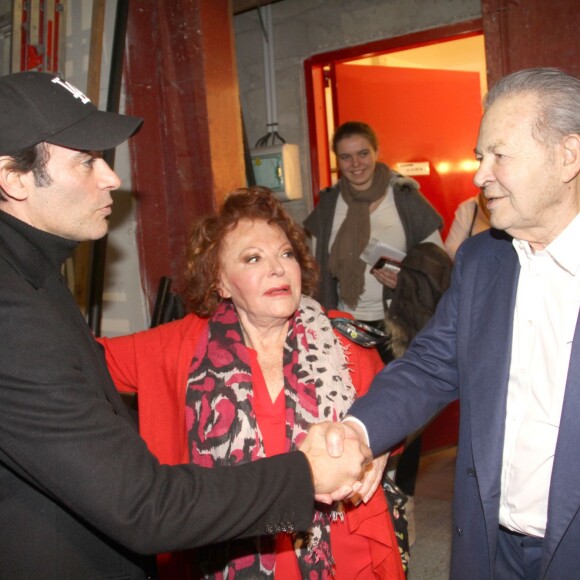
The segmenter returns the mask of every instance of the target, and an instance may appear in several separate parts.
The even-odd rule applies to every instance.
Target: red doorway
[[[476,20],[314,56],[304,62],[308,112],[313,201],[317,202],[317,192],[337,180],[328,144],[335,126],[349,120],[362,120],[373,126],[379,138],[379,158],[391,166],[415,164],[414,169],[420,172],[429,169],[426,175],[409,174],[421,184],[421,189],[445,219],[444,238],[458,202],[477,193],[472,181],[475,168],[473,150],[481,117],[481,74],[470,72],[469,68],[449,70],[444,66],[430,68],[407,66],[357,66],[353,60],[388,55],[423,47],[437,46],[472,37],[480,37],[483,46],[482,21]],[[426,429],[423,439],[423,452],[456,444],[459,419],[458,404],[451,404]],[[485,78],[485,59],[482,47],[480,67]]]
[[[481,95],[479,72],[375,66],[359,66],[351,64],[338,64],[335,68],[337,100],[337,125],[350,120],[363,121],[372,126],[379,138],[379,159],[394,169],[410,175],[419,182],[423,193],[439,211],[444,220],[443,238],[451,224],[457,205],[466,198],[477,195],[477,190],[472,181],[477,164],[473,152],[481,116]]]
[[[481,70],[485,77],[485,58],[483,54],[483,38],[482,23],[480,19],[465,22],[316,55],[306,60],[304,65],[313,197],[316,204],[318,191],[335,181],[334,166],[329,146],[334,126],[348,120],[365,120],[376,129],[376,118],[380,119],[385,108],[381,100],[385,94],[390,99],[392,92],[387,84],[384,90],[375,90],[375,100],[366,89],[369,81],[375,83],[372,72],[361,70],[356,74],[354,68],[383,70],[385,75],[396,74],[396,69],[407,68],[417,76],[430,74],[427,69],[436,69],[443,74],[449,74],[453,72]],[[444,46],[453,47],[457,42],[474,37],[481,38],[481,53],[467,57],[462,55],[447,58],[439,56],[439,64],[425,61],[417,65],[391,64],[393,57],[410,54],[415,49],[438,49]],[[472,161],[477,128],[481,117],[481,98],[486,89],[484,78],[479,96],[471,86],[468,101],[461,104],[462,108],[470,108],[471,119],[464,132],[452,130],[463,140],[462,149]],[[457,102],[468,99],[456,99],[450,92],[433,95],[427,77],[422,102],[430,105],[436,97],[440,101],[451,99]],[[414,119],[411,104],[407,108],[409,114],[401,116],[399,108],[405,103],[405,98],[400,98],[390,108],[396,111],[390,117],[405,121]],[[377,131],[383,152],[394,154],[392,147],[394,141],[387,132],[381,140],[381,134]],[[388,56],[391,60],[377,68],[356,66],[361,62]],[[415,147],[420,156],[425,154],[424,140]],[[441,134],[450,132],[448,128],[442,131],[433,130],[435,140],[440,138]],[[350,69],[356,78],[344,78],[344,71]],[[475,64],[466,62],[466,58],[477,58],[481,61]],[[397,88],[399,79],[393,79],[391,86]],[[436,207],[440,208],[437,196],[433,195]],[[436,112],[443,121],[445,117],[440,110]],[[461,199],[473,194],[472,188]],[[388,163],[395,161],[387,156],[384,160]],[[444,103],[438,103],[436,107],[444,107]],[[447,108],[453,114],[453,105]],[[463,50],[463,46],[451,52]]]

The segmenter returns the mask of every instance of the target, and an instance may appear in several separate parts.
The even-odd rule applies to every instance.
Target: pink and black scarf
[[[253,409],[252,375],[248,350],[245,345],[237,313],[232,303],[227,301],[222,303],[209,322],[207,335],[199,342],[190,368],[186,399],[186,416],[190,458],[191,462],[207,467],[236,465],[265,457],[263,442]],[[325,420],[340,420],[354,400],[355,391],[348,371],[346,357],[328,319],[317,302],[303,295],[299,308],[290,321],[283,353],[283,365],[286,418],[286,451],[294,450],[300,445],[310,425]],[[263,536],[246,540],[241,540],[198,551],[194,558],[201,578],[242,578],[273,577],[275,559],[274,536]],[[330,520],[341,513],[322,509],[316,511],[312,527],[308,534],[295,534],[292,539],[302,578],[322,579],[330,577],[333,563],[330,546]]]

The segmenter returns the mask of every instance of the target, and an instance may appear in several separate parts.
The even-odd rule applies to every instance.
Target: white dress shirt
[[[580,302],[580,213],[556,239],[543,250],[533,252],[527,242],[514,239],[513,243],[521,265],[515,306],[511,362],[507,400],[506,425],[501,476],[500,523],[511,530],[530,535],[543,537],[546,529],[549,488],[573,340]]]

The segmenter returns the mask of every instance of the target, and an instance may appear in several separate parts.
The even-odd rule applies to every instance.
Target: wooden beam
[[[89,54],[87,88],[87,95],[94,104],[98,106],[100,93],[100,84],[103,42],[105,11],[105,0],[93,0]]]

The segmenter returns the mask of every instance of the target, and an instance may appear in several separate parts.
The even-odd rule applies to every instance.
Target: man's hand
[[[332,457],[338,457],[342,454],[345,442],[352,439],[358,441],[368,449],[366,440],[366,436],[363,430],[359,424],[353,421],[344,421],[344,422],[330,424],[326,430],[326,444],[328,452]],[[364,472],[360,480],[361,485],[351,494],[347,497],[355,504],[359,503],[361,499],[365,504],[369,501],[375,492],[381,482],[382,477],[388,458],[388,454],[376,458],[371,464],[370,460],[365,467]]]
[[[339,457],[342,455],[345,442],[346,439],[353,439],[362,443],[366,446],[366,437],[364,432],[360,425],[353,421],[345,421],[341,423],[327,423],[325,429],[326,447],[329,454],[333,457]]]
[[[312,472],[316,500],[327,504],[344,499],[360,489],[361,485],[359,479],[363,476],[366,464],[372,460],[370,449],[356,437],[343,437],[340,446],[340,452],[333,456],[327,452],[327,432],[331,429],[341,432],[341,425],[327,422],[312,426],[299,449],[308,457]],[[340,437],[336,434],[330,437]]]
[[[389,453],[379,456],[369,464],[367,464],[364,475],[362,479],[360,488],[354,493],[348,497],[349,501],[355,505],[359,504],[361,500],[365,503],[368,503],[381,483],[388,459]]]

